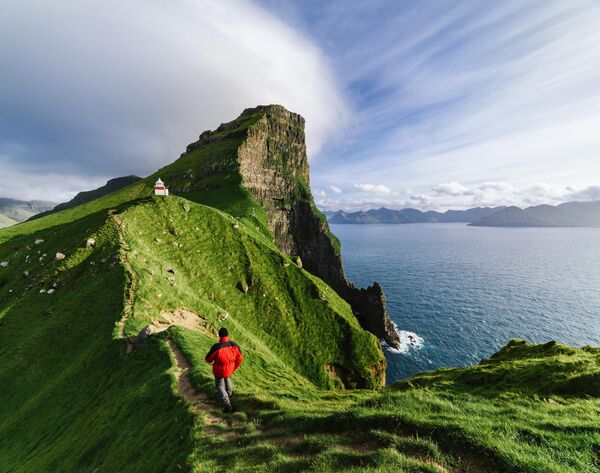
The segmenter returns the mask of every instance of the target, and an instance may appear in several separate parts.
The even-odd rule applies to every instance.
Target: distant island
[[[324,212],[331,224],[398,224],[421,223],[466,223],[472,226],[514,227],[600,227],[600,200],[588,202],[568,202],[556,206],[546,205],[531,206],[524,209],[514,206],[478,207],[465,210],[449,210],[445,212],[429,211],[423,211],[412,208],[398,210],[383,208],[352,212],[346,212],[342,210]]]

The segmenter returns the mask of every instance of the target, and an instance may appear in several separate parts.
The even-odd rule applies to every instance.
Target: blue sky
[[[110,177],[132,173],[144,175],[173,160],[200,132],[233,118],[244,108],[260,103],[280,103],[306,116],[313,191],[321,208],[414,207],[444,209],[482,205],[556,203],[568,200],[600,199],[600,3],[594,0],[550,1],[342,1],[232,0],[228,2],[139,0],[98,2],[61,0],[52,3],[32,0],[9,3],[0,19],[0,67],[7,72],[0,79],[0,172],[5,178],[0,194],[12,197],[64,200],[79,190],[97,186]]]

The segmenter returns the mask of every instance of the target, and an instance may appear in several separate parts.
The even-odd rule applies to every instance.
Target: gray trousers
[[[230,397],[233,393],[233,385],[230,377],[223,378],[219,377],[215,377],[215,382],[216,388],[223,402],[226,406],[230,406]]]

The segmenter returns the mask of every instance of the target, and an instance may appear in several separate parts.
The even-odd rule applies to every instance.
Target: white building
[[[159,177],[155,184],[154,189],[155,195],[166,196],[170,195],[169,194],[169,190],[168,189],[160,178]]]

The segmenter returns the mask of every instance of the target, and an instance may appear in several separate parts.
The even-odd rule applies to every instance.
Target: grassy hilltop
[[[555,344],[531,345],[517,340],[478,366],[424,373],[382,389],[386,363],[376,337],[362,329],[349,304],[327,284],[301,266],[298,259],[279,250],[283,236],[275,234],[271,217],[288,205],[284,201],[269,209],[247,189],[235,158],[266,112],[260,110],[217,130],[157,174],[91,202],[0,231],[0,293],[0,472],[193,472],[246,471],[495,472],[594,472],[600,469],[600,348],[575,349]],[[229,417],[220,413],[209,366],[202,360],[223,324],[244,350],[245,362],[235,376],[237,413]],[[152,196],[151,185],[159,174],[178,195],[163,199]],[[285,182],[299,182],[299,197],[311,203],[307,184],[299,174]],[[143,342],[135,336],[148,325],[153,333]],[[297,135],[294,125],[277,133]]]

